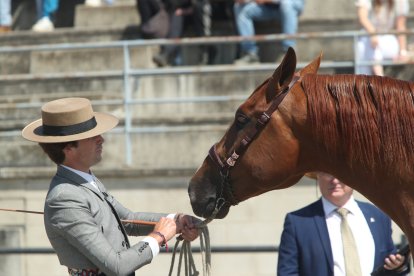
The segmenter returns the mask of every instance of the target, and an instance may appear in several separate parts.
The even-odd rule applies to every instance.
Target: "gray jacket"
[[[130,247],[126,234],[136,236],[146,235],[153,230],[153,226],[141,226],[129,224],[124,225],[119,224],[110,206],[105,200],[106,188],[97,180],[100,192],[79,175],[63,167],[58,166],[57,172],[51,181],[50,187],[45,202],[44,213],[44,224],[49,239],[58,256],[61,264],[71,268],[82,269],[94,269],[98,268],[107,275],[128,275],[144,265],[150,263],[153,257],[148,243],[141,241]],[[113,206],[120,219],[133,219],[151,221],[157,221],[167,214],[151,213],[134,213],[124,207],[113,197],[108,194],[107,199]]]

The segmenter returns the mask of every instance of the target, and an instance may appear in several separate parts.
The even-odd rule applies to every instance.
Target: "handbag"
[[[159,11],[146,22],[145,23],[141,25],[141,31],[144,37],[147,38],[166,38],[168,34],[169,28],[169,15],[164,6],[162,5],[161,4]]]

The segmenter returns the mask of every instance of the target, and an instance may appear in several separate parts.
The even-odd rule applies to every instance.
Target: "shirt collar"
[[[84,171],[77,170],[67,166],[61,164],[60,166],[61,166],[75,173],[83,178],[89,183],[93,185],[95,185],[95,183],[94,176],[92,172],[88,173],[82,172]]]
[[[322,196],[322,199],[323,209],[326,217],[330,215],[338,209],[338,207]],[[355,214],[359,208],[352,194],[349,200],[348,200],[344,206],[341,206],[351,212],[349,213]]]

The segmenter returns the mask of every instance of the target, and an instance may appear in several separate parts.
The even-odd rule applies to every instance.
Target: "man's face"
[[[317,178],[320,190],[322,195],[327,199],[334,204],[338,206],[342,206],[348,201],[351,196],[353,192],[352,188],[346,185],[332,175],[321,172],[317,174]]]
[[[81,140],[78,141],[78,147],[69,146],[64,149],[65,155],[65,160],[63,164],[75,169],[77,169],[81,171],[88,172],[91,167],[101,161],[102,157],[103,145],[104,141],[103,136],[99,135],[97,136]]]

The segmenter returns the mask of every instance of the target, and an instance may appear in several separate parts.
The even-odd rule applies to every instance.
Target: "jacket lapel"
[[[327,228],[325,216],[321,199],[320,199],[315,203],[315,208],[316,216],[314,216],[314,220],[316,227],[318,231],[320,241],[324,250],[324,254],[328,262],[328,266],[330,270],[330,275],[333,275],[333,256],[329,237],[329,233]]]
[[[384,263],[382,262],[384,261],[379,259],[379,254],[377,254],[378,251],[381,247],[381,243],[382,243],[386,242],[382,240],[379,238],[383,236],[380,233],[382,227],[378,226],[376,216],[371,212],[369,208],[366,208],[366,206],[358,201],[356,201],[364,216],[369,227],[372,236],[374,241],[375,251],[374,264],[374,268],[379,264]]]
[[[95,187],[94,187],[89,183],[84,178],[77,174],[61,166],[58,166],[56,175],[63,178],[67,179],[69,183],[82,186],[90,190],[96,194],[101,200],[105,200],[103,194],[98,192]]]

